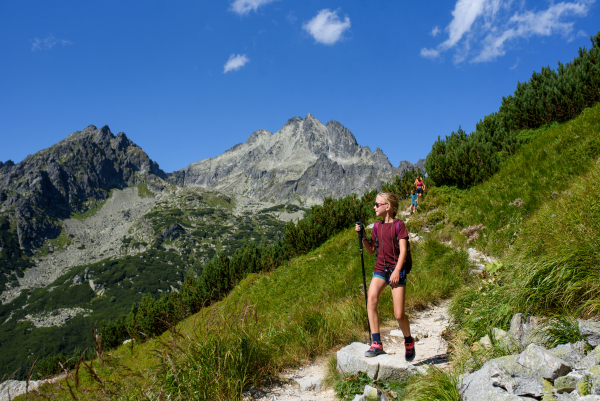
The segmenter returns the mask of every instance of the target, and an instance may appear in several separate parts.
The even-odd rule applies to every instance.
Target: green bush
[[[513,155],[522,144],[532,139],[527,130],[556,122],[563,122],[575,118],[583,110],[596,104],[600,99],[600,31],[596,36],[591,38],[592,46],[591,50],[579,49],[579,55],[572,62],[565,65],[559,62],[557,71],[544,66],[539,74],[534,72],[531,79],[527,82],[518,84],[514,94],[503,98],[500,110],[487,116],[476,125],[476,131],[468,136],[461,128],[442,139],[438,138],[427,157],[425,167],[430,177],[439,185],[453,185],[463,188],[471,187],[492,176],[507,157]]]

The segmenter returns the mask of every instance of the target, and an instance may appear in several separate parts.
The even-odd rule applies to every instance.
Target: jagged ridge
[[[281,129],[274,133],[261,129],[251,134],[245,142],[236,145],[217,157],[202,160],[171,174],[168,180],[180,186],[197,186],[229,192],[251,198],[266,199],[278,202],[293,200],[301,200],[309,204],[320,203],[326,196],[339,197],[354,193],[361,193],[368,189],[379,187],[387,180],[413,167],[411,163],[404,161],[395,169],[379,147],[373,152],[367,147],[360,146],[351,132],[337,121],[331,121],[324,125],[309,113],[304,119],[297,117],[291,118]],[[423,160],[413,166],[423,170]]]
[[[55,237],[61,230],[55,218],[64,218],[75,212],[85,211],[89,205],[85,203],[90,199],[97,200],[107,199],[110,188],[120,188],[160,177],[166,178],[166,174],[161,170],[156,162],[152,161],[144,151],[121,132],[115,138],[107,125],[99,129],[90,124],[86,129],[72,133],[65,139],[49,148],[28,156],[18,164],[8,162],[0,166],[0,212],[9,212],[12,216],[12,224],[16,226],[20,247],[26,249],[38,248],[45,239]]]

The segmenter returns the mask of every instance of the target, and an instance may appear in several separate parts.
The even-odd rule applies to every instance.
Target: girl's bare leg
[[[378,303],[380,296],[385,288],[387,284],[382,278],[374,277],[369,285],[367,306],[368,316],[370,327],[372,333],[379,333]]]
[[[394,307],[394,314],[397,321],[405,337],[409,337],[411,335],[409,319],[405,313],[405,286],[398,286],[392,289],[392,295]]]

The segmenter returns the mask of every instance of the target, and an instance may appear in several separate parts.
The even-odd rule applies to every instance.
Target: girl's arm
[[[402,270],[403,264],[405,260],[407,255],[408,241],[406,238],[400,238],[399,241],[400,253],[397,264],[396,268],[393,272],[399,272]]]
[[[400,254],[398,260],[397,265],[390,277],[390,284],[393,286],[398,285],[400,272],[402,270],[404,261],[405,261],[407,253],[407,247],[408,241],[405,237],[399,240]]]

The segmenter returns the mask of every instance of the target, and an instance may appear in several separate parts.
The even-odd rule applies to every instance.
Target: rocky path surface
[[[321,389],[311,388],[311,383],[317,383],[325,377],[327,368],[327,358],[321,358],[310,364],[283,372],[281,376],[281,383],[257,389],[252,390],[245,394],[244,401],[337,401],[333,389]],[[423,367],[429,364],[433,364],[444,369],[448,366],[447,345],[441,335],[449,324],[448,305],[449,301],[446,300],[423,311],[411,315],[411,328],[414,336],[418,339],[416,343],[416,357],[412,364],[417,367]],[[404,342],[397,325],[387,325],[381,328],[382,340],[386,352],[404,360]]]
[[[122,239],[136,220],[144,214],[157,202],[158,198],[138,196],[138,188],[134,187],[121,190],[115,190],[112,196],[95,215],[82,220],[70,219],[62,221],[67,235],[73,235],[73,241],[63,252],[55,252],[45,257],[34,260],[35,266],[25,272],[24,277],[18,279],[20,286],[3,292],[0,299],[3,304],[10,302],[18,296],[21,290],[28,288],[34,288],[47,286],[71,268],[105,258],[119,256]]]

